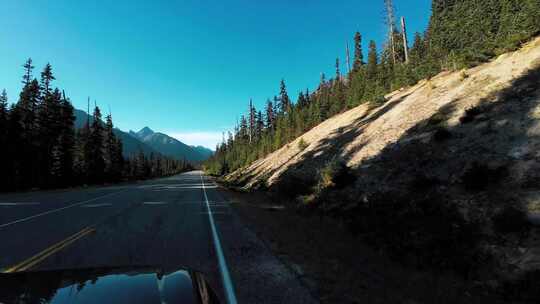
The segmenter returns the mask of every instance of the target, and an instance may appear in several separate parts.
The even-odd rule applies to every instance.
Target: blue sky
[[[137,130],[145,126],[174,136],[189,144],[201,144],[213,148],[221,136],[221,132],[231,128],[240,114],[247,109],[248,99],[253,98],[256,106],[261,107],[267,98],[277,94],[281,77],[285,79],[291,96],[295,98],[299,90],[316,87],[321,71],[333,76],[335,57],[343,58],[346,40],[351,43],[354,32],[358,30],[364,35],[364,49],[371,38],[380,44],[384,41],[383,0],[360,1],[284,0],[262,1],[257,0],[183,1],[104,0],[84,1],[60,0],[3,0],[0,21],[0,88],[6,88],[11,102],[16,101],[20,89],[21,67],[27,57],[34,59],[36,76],[47,62],[51,63],[57,79],[55,84],[64,89],[77,108],[85,109],[88,96],[106,111],[110,105],[116,126],[125,130]],[[415,31],[424,31],[430,14],[430,0],[395,0],[397,15],[407,17],[410,41]]]

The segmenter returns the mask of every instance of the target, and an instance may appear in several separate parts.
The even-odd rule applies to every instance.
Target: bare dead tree
[[[401,17],[401,23],[403,39],[404,52],[405,58],[405,63],[408,63],[409,61],[408,45],[406,28],[405,17]]]
[[[394,37],[395,27],[395,18],[393,1],[391,0],[384,0],[385,4],[386,20],[386,24],[388,28],[389,41],[391,45],[391,50],[394,64],[396,64],[396,54]]]
[[[350,57],[349,45],[347,41],[346,46],[346,61],[348,72],[347,70],[348,74],[350,74],[351,70]]]

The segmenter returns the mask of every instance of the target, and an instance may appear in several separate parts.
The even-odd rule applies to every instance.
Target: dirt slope
[[[368,105],[364,104],[325,121],[294,141],[262,159],[256,161],[246,168],[240,169],[226,177],[228,181],[243,185],[247,189],[262,184],[271,187],[278,182],[284,173],[305,161],[309,166],[303,164],[299,168],[295,168],[297,175],[311,175],[327,161],[339,155],[351,168],[361,167],[365,161],[378,155],[384,149],[398,142],[404,142],[421,138],[427,142],[431,140],[432,132],[410,134],[412,129],[417,128],[431,119],[438,119],[436,115],[444,115],[443,122],[450,128],[460,124],[459,118],[463,116],[465,111],[491,98],[490,102],[497,102],[497,94],[511,86],[514,81],[528,72],[540,66],[540,38],[536,38],[518,51],[502,55],[490,62],[468,70],[453,72],[444,72],[429,80],[423,80],[413,87],[401,89],[386,96],[388,101],[379,107],[371,109]],[[540,145],[539,141],[535,140],[524,146],[515,147],[512,153],[525,153],[519,149],[533,150]],[[537,99],[530,115],[537,121],[540,116],[539,99]],[[299,146],[300,139],[310,145],[302,151]],[[537,127],[528,126],[534,134],[538,131]],[[507,122],[501,121],[502,126]]]

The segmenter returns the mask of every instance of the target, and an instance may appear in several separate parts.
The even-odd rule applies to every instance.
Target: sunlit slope
[[[248,189],[258,185],[272,186],[282,178],[283,174],[292,170],[298,178],[311,179],[327,161],[337,157],[344,161],[349,167],[360,169],[368,160],[378,156],[383,151],[409,141],[420,140],[427,144],[433,141],[436,128],[429,128],[429,124],[442,125],[451,129],[461,124],[460,120],[466,110],[482,104],[500,102],[499,93],[514,89],[516,81],[533,71],[540,69],[540,37],[515,52],[504,54],[489,62],[468,70],[441,73],[429,80],[420,81],[417,85],[396,91],[386,96],[387,102],[375,108],[365,104],[328,119],[289,144],[244,168],[236,171],[226,177],[228,181],[239,184]],[[526,116],[533,120],[534,124],[526,123],[521,127],[530,129],[518,133],[526,135],[536,131],[535,124],[540,121],[539,108],[540,100],[536,97],[531,108],[527,108]],[[490,142],[483,142],[472,148],[477,154],[483,148],[490,149]],[[530,136],[530,143],[525,149],[540,147],[537,137]],[[494,122],[490,127],[504,129],[507,122]],[[509,138],[491,136],[492,140],[505,141]],[[307,144],[307,149],[300,143],[301,139]],[[520,128],[513,124],[507,128]],[[519,101],[519,86],[516,97]],[[468,142],[458,142],[462,146]],[[456,157],[464,157],[456,153]]]

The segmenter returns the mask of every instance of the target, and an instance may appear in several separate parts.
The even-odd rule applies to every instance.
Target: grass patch
[[[381,106],[388,101],[386,99],[383,95],[375,97],[373,100],[372,99],[369,103],[369,105],[370,109],[375,108]]]
[[[460,80],[463,81],[471,76],[465,71],[461,71],[460,76]]]
[[[356,179],[356,177],[343,161],[337,158],[333,158],[323,167],[319,171],[319,180],[316,187],[316,192],[320,193],[323,190],[329,188],[334,188],[341,189],[348,185],[352,184]]]
[[[446,117],[448,116],[443,113],[439,112],[435,114],[428,119],[427,124],[429,126],[438,126],[445,122],[448,118]]]
[[[298,147],[300,151],[302,151],[306,149],[309,145],[302,137],[298,143]]]

